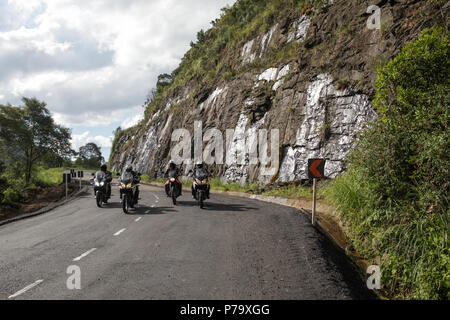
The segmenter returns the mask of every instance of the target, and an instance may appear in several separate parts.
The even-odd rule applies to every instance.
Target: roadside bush
[[[16,190],[10,187],[3,192],[3,197],[2,204],[10,205],[15,206],[19,202],[21,197],[20,193]]]
[[[448,130],[450,115],[448,103],[449,95],[449,40],[444,28],[425,29],[417,41],[406,45],[400,54],[383,68],[378,69],[377,91],[374,103],[380,118],[360,134],[354,150],[349,156],[349,170],[328,187],[329,196],[341,209],[344,218],[350,226],[351,235],[358,250],[371,259],[379,258],[381,262],[382,280],[390,294],[394,297],[428,299],[448,299],[450,287],[450,270],[448,246],[449,212],[450,135]]]

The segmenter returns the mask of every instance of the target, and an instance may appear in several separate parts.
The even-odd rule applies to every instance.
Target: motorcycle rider
[[[175,178],[178,186],[179,195],[181,196],[182,194],[182,186],[178,179],[181,175],[181,172],[179,168],[178,168],[173,160],[170,160],[168,169],[166,171],[164,175],[165,178],[169,179],[169,176]],[[169,198],[169,187],[170,185],[168,180],[165,185],[165,188],[166,194]]]
[[[95,177],[102,176],[106,185],[106,197],[108,200],[111,196],[111,186],[112,176],[112,172],[108,171],[107,170],[107,166],[106,164],[102,164],[99,171],[96,172]],[[94,191],[94,197],[95,195],[95,189]]]
[[[137,184],[140,183],[140,176],[137,172],[133,171],[132,167],[130,164],[126,169],[126,171],[122,174],[121,179],[122,180],[128,179],[127,178],[127,176],[132,175],[132,182],[133,184]],[[139,196],[139,186],[136,186],[135,192],[133,196],[134,199],[136,199],[135,204],[139,203],[138,202]],[[120,194],[120,199],[122,202],[122,194]],[[130,207],[133,208],[134,208],[134,204]]]
[[[205,166],[204,167],[203,162],[198,162],[197,161],[196,166],[193,172],[193,178],[196,179],[200,177],[204,177],[209,178],[209,173]],[[206,198],[209,199],[210,187],[209,182],[207,185],[206,196]],[[193,198],[195,199],[195,194],[194,185],[192,185],[191,188]]]

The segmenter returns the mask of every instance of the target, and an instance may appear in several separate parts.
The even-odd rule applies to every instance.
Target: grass
[[[48,168],[38,167],[34,175],[33,179],[33,183],[42,187],[47,187],[60,184],[64,181],[62,177],[63,171],[74,169],[75,171],[82,170],[93,170],[79,167],[68,167],[52,168]]]
[[[39,168],[34,178],[34,182],[42,186],[51,186],[59,184],[63,182],[62,173],[64,169],[62,168],[51,168],[47,169]]]
[[[449,212],[442,214],[437,213],[431,214],[418,211],[412,203],[401,201],[384,201],[382,206],[374,206],[375,196],[371,186],[363,176],[354,170],[349,170],[321,189],[319,193],[325,198],[326,202],[335,206],[344,224],[348,226],[349,236],[357,250],[370,262],[374,264],[379,264],[382,272],[383,293],[390,298],[399,299],[448,299],[450,283],[450,260],[448,250],[448,222]]]
[[[150,182],[150,178],[149,175],[145,174],[141,175],[141,181],[146,182]]]
[[[301,185],[295,186],[297,185],[286,185],[288,186],[284,186],[263,192],[262,194],[264,195],[271,196],[276,196],[290,198],[299,198],[299,197],[308,199],[312,199],[312,188],[310,187],[306,187]]]

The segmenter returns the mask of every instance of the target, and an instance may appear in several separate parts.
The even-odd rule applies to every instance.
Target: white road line
[[[73,261],[79,261],[83,258],[90,254],[91,253],[97,249],[95,248],[93,248],[89,250],[78,257],[74,258]]]
[[[114,234],[114,236],[118,236],[119,235],[124,231],[127,229],[125,228],[124,228],[120,230]]]
[[[8,299],[11,299],[16,297],[22,294],[36,286],[44,281],[45,280],[39,279],[41,280],[38,280],[32,284],[29,285],[22,289],[18,291],[12,295],[9,296]]]
[[[137,217],[139,218],[135,219],[135,222],[139,222],[137,221],[141,220],[142,217]],[[147,210],[146,212],[147,214],[149,210]]]
[[[154,206],[156,205],[151,205],[152,208],[156,207]]]
[[[153,197],[154,195],[156,199],[159,200],[159,197],[155,194],[152,193]]]
[[[147,215],[150,211],[151,210],[146,210],[145,212]]]

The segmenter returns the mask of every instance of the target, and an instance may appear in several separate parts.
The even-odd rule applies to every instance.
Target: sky
[[[109,158],[114,130],[119,126],[123,129],[136,124],[143,116],[143,104],[149,91],[156,85],[157,76],[162,73],[170,73],[177,67],[182,57],[200,29],[209,30],[211,21],[219,17],[221,8],[233,4],[235,0],[26,0],[0,0],[0,104],[22,105],[21,97],[34,97],[46,103],[56,122],[72,129],[72,145],[75,150],[89,142],[94,142],[100,146],[105,160]]]

